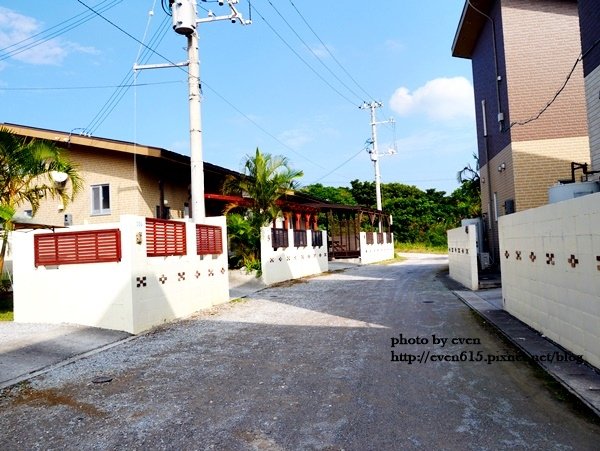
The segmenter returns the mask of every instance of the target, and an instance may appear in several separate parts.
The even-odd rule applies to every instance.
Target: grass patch
[[[0,321],[14,321],[13,305],[13,301],[12,294],[0,294]]]
[[[384,260],[386,261],[377,262],[374,264],[383,265],[387,265],[396,263],[401,262],[407,260],[407,259],[408,258],[396,255],[395,256],[393,259]]]
[[[243,303],[247,302],[247,299],[243,298],[235,298],[229,301],[231,303]]]
[[[435,246],[424,243],[395,243],[395,251],[400,252],[411,253],[409,252],[418,253],[446,254],[447,254],[448,250],[447,245]]]

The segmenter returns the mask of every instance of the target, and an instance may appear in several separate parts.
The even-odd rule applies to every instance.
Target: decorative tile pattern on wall
[[[200,271],[197,270],[195,273],[195,277],[196,279],[200,278],[201,274]]]
[[[530,259],[532,263],[535,263],[536,259],[537,258],[535,253],[532,251],[529,256],[529,260]]]
[[[178,277],[178,281],[185,281],[185,272],[179,272],[177,273]]]
[[[574,269],[581,264],[579,258],[577,258],[575,254],[569,254],[569,257],[566,262],[572,269]],[[556,266],[557,261],[554,253],[550,252],[545,254],[546,258],[546,264],[552,266]],[[531,251],[528,258],[533,263],[535,263],[537,259],[537,254],[533,251]],[[515,253],[515,260],[522,261],[522,251],[517,250]],[[600,272],[600,256],[596,256],[595,259],[599,264],[595,267]],[[506,259],[509,259],[511,254],[508,250],[505,250],[504,255]]]
[[[160,283],[164,285],[168,278],[163,274],[158,278],[160,279],[158,279]]]
[[[222,267],[220,271],[222,273],[220,274],[225,274],[226,271],[224,267]]]
[[[572,268],[576,268],[576,267],[579,263],[579,261],[575,256],[574,254],[571,254],[569,259],[567,260],[571,267]]]
[[[214,276],[214,271],[213,269],[209,269],[208,272],[208,276],[210,277]]]
[[[137,288],[144,287],[148,286],[147,285],[147,280],[146,276],[142,276],[140,277],[136,277],[136,284]]]

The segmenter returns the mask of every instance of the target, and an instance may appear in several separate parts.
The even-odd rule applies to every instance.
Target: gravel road
[[[205,311],[189,319],[168,324],[114,348],[50,372],[0,395],[0,448],[4,450],[59,449],[304,450],[497,449],[599,450],[600,422],[526,361],[432,361],[434,355],[450,360],[468,356],[517,356],[519,352],[501,339],[448,290],[444,275],[445,257],[417,256],[400,264],[359,267],[262,290],[250,298]],[[94,383],[99,376],[111,382]],[[408,362],[413,356],[428,360]],[[392,353],[404,361],[392,361]]]

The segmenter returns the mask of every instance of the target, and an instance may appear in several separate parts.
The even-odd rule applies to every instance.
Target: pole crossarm
[[[136,63],[133,67],[134,72],[135,71],[141,70],[158,69],[167,68],[180,67],[184,67],[189,66],[189,60],[184,62],[172,64],[160,64],[138,65]]]
[[[235,6],[240,0],[216,0],[219,6],[223,6],[225,1],[232,12],[228,15],[217,16],[210,9],[206,18],[198,18],[195,0],[169,0],[169,5],[171,9],[173,28],[175,32],[186,37],[187,45],[188,61],[182,64],[188,67],[189,117],[190,147],[191,179],[191,208],[192,218],[196,223],[204,221],[205,217],[203,155],[201,105],[199,44],[198,31],[198,24],[226,20],[243,25],[249,25],[252,21],[244,19]],[[142,68],[154,68],[165,67],[160,64]]]

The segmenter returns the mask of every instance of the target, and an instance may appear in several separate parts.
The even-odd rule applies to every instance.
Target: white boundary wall
[[[197,311],[229,300],[225,217],[206,218],[205,224],[217,225],[222,228],[223,253],[219,255],[197,256],[196,251],[195,224],[190,222],[186,223],[187,256],[146,257],[146,241],[145,218],[131,215],[122,216],[119,223],[70,227],[67,231],[97,230],[111,228],[119,228],[121,232],[122,258],[120,262],[65,265],[54,267],[34,266],[34,234],[49,231],[39,231],[13,234],[14,312],[16,322],[72,323],[138,333],[170,320],[187,316]],[[136,234],[142,234],[142,244],[137,243]]]
[[[293,229],[287,229],[289,246],[286,248],[281,248],[273,249],[271,238],[271,227],[263,227],[261,230],[261,256],[262,278],[264,283],[268,285],[284,281],[322,273],[328,271],[327,240],[327,235],[325,231],[322,231],[323,237],[323,247],[312,247],[312,235],[311,231],[307,231],[307,247],[294,247],[293,233]]]
[[[367,244],[366,234],[371,232],[360,232],[359,236],[360,242],[360,260],[361,264],[369,264],[394,259],[395,256],[393,238],[390,243],[387,240],[388,233],[384,233],[384,244],[378,244],[375,239],[375,244]]]
[[[513,315],[575,354],[580,355],[591,364],[600,367],[600,193],[589,195],[501,217],[499,221],[500,253],[502,276],[502,290],[506,310]]]
[[[477,252],[477,228],[474,224],[453,229],[447,231],[448,242],[449,274],[452,279],[460,283],[471,290],[478,290],[479,286]]]

